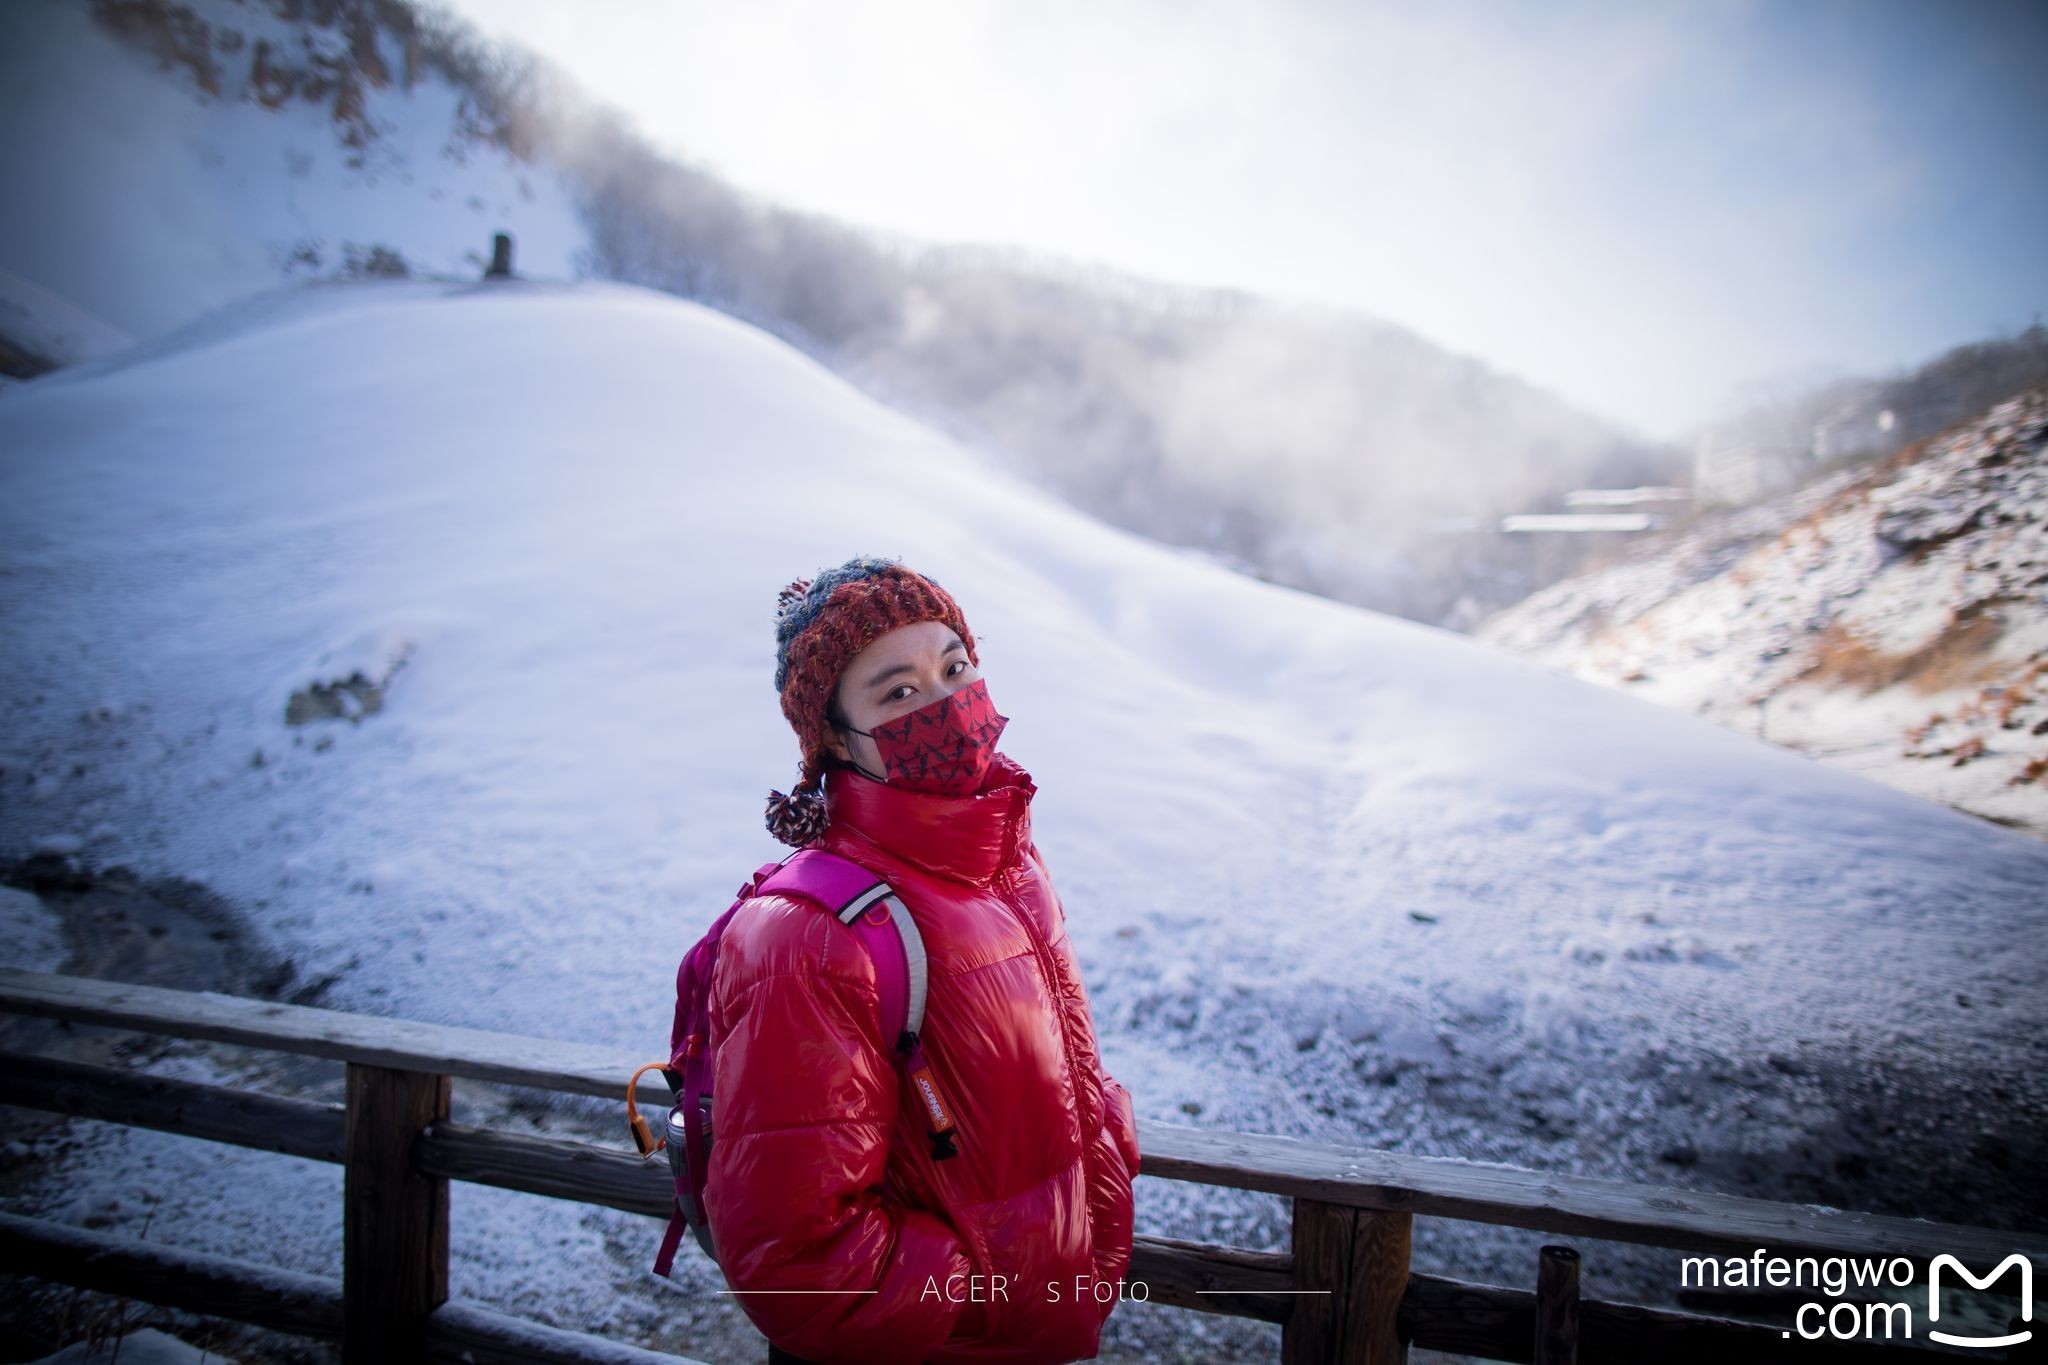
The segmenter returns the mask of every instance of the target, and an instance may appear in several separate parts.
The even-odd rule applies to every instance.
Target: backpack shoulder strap
[[[883,1032],[896,1027],[895,1057],[923,1105],[934,1159],[945,1159],[957,1155],[953,1111],[929,1065],[921,1038],[928,983],[927,957],[916,923],[892,887],[883,879],[843,857],[815,848],[798,849],[760,883],[760,890],[786,890],[809,896],[854,930],[875,964]]]
[[[928,987],[928,963],[917,924],[887,881],[853,861],[819,848],[798,849],[758,883],[757,894],[774,891],[798,894],[815,901],[854,931],[875,963],[884,1031],[899,1052],[908,1052],[922,1026]]]
[[[685,958],[678,974],[678,1003],[671,1038],[671,1063],[662,1070],[677,1098],[669,1119],[667,1146],[678,1195],[654,1264],[654,1274],[667,1278],[684,1230],[693,1231],[702,1247],[716,1260],[702,1198],[711,1135],[705,1119],[711,1087],[708,1002],[718,943],[727,923],[752,896],[774,892],[791,894],[823,907],[853,930],[876,967],[882,1035],[895,1028],[894,1058],[925,1105],[935,1159],[956,1155],[951,1112],[928,1065],[919,1039],[927,993],[927,960],[917,925],[887,882],[852,861],[814,847],[762,865],[737,891],[737,898]],[[644,1158],[655,1148],[639,1138],[643,1130],[628,1082],[628,1106]]]

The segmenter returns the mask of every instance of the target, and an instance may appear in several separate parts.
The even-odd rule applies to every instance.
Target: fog
[[[935,241],[1013,244],[1157,278],[1325,304],[1389,320],[1653,436],[1673,438],[1739,404],[1745,386],[1791,373],[1883,373],[1987,334],[2021,328],[2048,305],[2048,259],[2033,240],[2048,206],[2048,10],[2030,0],[1746,0],[1742,3],[1460,0],[1342,5],[1313,0],[1131,0],[1127,3],[879,0],[852,6],[781,0],[720,7],[653,0],[452,0],[488,31],[547,54],[659,148],[775,203]]]
[[[1588,482],[1671,480],[1687,459],[1679,450],[1635,439],[1540,390],[1401,328],[1353,312],[1161,282],[1019,249],[934,245],[776,206],[652,148],[619,113],[600,108],[546,62],[499,56],[477,61],[479,80],[497,93],[511,141],[566,169],[581,189],[594,244],[589,273],[663,289],[726,310],[787,338],[880,397],[999,457],[1087,508],[1146,535],[1207,551],[1264,577],[1423,619],[1440,620],[1462,599],[1501,604],[1528,591],[1525,548],[1497,539],[1442,535],[1436,523],[1533,510]]]

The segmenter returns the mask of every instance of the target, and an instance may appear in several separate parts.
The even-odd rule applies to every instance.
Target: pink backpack
[[[935,1159],[956,1155],[952,1115],[926,1062],[921,1037],[928,976],[923,945],[914,920],[887,882],[847,859],[818,848],[803,848],[757,869],[731,905],[688,952],[679,966],[669,1060],[640,1067],[627,1085],[628,1123],[644,1160],[666,1147],[676,1190],[675,1204],[652,1270],[667,1278],[685,1227],[714,1263],[717,1259],[702,1199],[712,1136],[712,1059],[709,1010],[712,984],[721,937],[732,916],[749,899],[772,891],[808,900],[852,928],[876,965],[882,1036],[895,1039],[894,1059],[924,1106]],[[665,1138],[655,1139],[638,1109],[635,1092],[640,1075],[660,1067],[676,1100],[667,1113]]]

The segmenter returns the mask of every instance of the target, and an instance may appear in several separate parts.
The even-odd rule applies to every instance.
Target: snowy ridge
[[[68,365],[117,351],[133,343],[132,337],[67,301],[4,269],[0,269],[0,345],[10,343],[37,361],[52,365]]]
[[[516,157],[473,93],[420,57],[409,27],[388,28],[373,5],[335,6],[281,18],[286,7],[226,0],[97,7],[71,0],[0,5],[0,82],[12,107],[35,119],[36,136],[9,139],[0,156],[14,202],[47,206],[0,224],[0,264],[33,282],[38,294],[0,312],[0,324],[31,304],[28,328],[50,331],[50,298],[135,337],[155,337],[229,302],[288,281],[402,274],[474,279],[483,272],[496,230],[516,234],[518,270],[538,278],[570,279],[589,240],[572,193],[557,171]],[[117,337],[74,350],[100,356],[116,349]],[[409,12],[393,8],[387,18],[410,23]]]
[[[627,1047],[665,1042],[677,958],[774,846],[761,807],[798,761],[772,692],[772,603],[781,584],[858,552],[899,555],[949,588],[973,622],[1010,751],[1039,781],[1033,829],[1065,904],[1106,1057],[1144,1117],[2003,1225],[2040,1223],[2048,1111],[2048,950],[2039,931],[2048,846],[1447,633],[1260,582],[1102,525],[872,401],[784,344],[711,310],[624,286],[439,287],[417,282],[310,288],[140,359],[22,385],[0,407],[0,594],[12,655],[0,682],[0,858],[60,840],[84,863],[196,878],[240,908],[317,1004]],[[323,1209],[340,1173],[289,1159],[122,1133],[40,1152],[49,1175],[15,1209],[135,1230],[159,1190],[151,1237],[210,1250],[261,1244],[286,1269],[333,1274],[340,1241],[325,1218],[277,1221],[275,1209]],[[646,1222],[467,1186],[456,1191],[454,1293],[563,1324],[681,1345],[717,1319],[716,1272],[691,1260],[678,1299],[645,1288]],[[1143,1181],[1140,1229],[1257,1247],[1282,1243],[1282,1201]],[[1210,1359],[1272,1350],[1273,1328],[1120,1309],[1105,1357]],[[1519,1283],[1536,1236],[1442,1226],[1417,1244],[1420,1267]],[[1676,1283],[1654,1254],[1613,1250],[1601,1259],[1602,1293],[1658,1299]],[[378,703],[291,718],[292,698],[361,674],[381,679]],[[166,1070],[210,1077],[220,1063],[197,1055]]]
[[[1673,535],[1615,565],[1550,587],[1483,623],[1476,636],[1513,652],[1794,747],[1893,785],[2048,837],[2048,390],[2036,390],[1876,466],[1842,471],[1797,492]]]

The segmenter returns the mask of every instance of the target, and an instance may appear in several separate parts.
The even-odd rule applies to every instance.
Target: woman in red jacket
[[[712,990],[714,1132],[704,1203],[725,1277],[778,1360],[1056,1362],[1094,1357],[1101,1326],[1127,1287],[1139,1150],[1129,1094],[1104,1071],[1060,902],[1030,831],[1033,778],[994,746],[1005,720],[990,704],[973,637],[955,601],[934,582],[892,561],[862,557],[785,588],[780,599],[776,688],[802,748],[801,780],[790,794],[770,794],[768,828],[786,844],[827,848],[889,881],[916,921],[928,958],[929,989],[922,1033],[930,1075],[953,1121],[952,1143],[935,1142],[882,1037],[874,965],[851,929],[815,906],[771,892],[748,901],[725,928]]]

